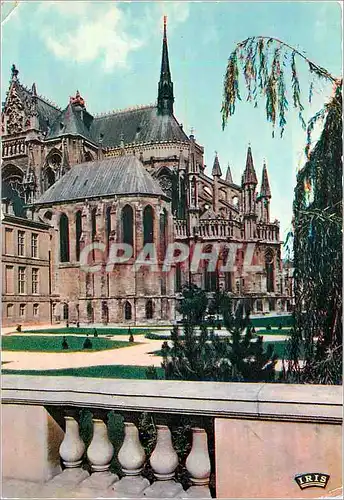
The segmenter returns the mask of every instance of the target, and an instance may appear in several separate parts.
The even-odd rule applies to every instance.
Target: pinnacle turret
[[[217,153],[216,152],[214,162],[212,170],[212,176],[214,177],[216,176],[221,177],[222,175],[222,174],[221,170]]]
[[[242,180],[243,185],[246,184],[253,184],[257,185],[258,183],[256,173],[254,167],[251,149],[250,145],[247,152],[246,167],[243,176],[243,182]]]
[[[262,180],[261,185],[260,196],[266,198],[271,198],[271,192],[268,178],[268,174],[266,164],[264,160],[264,162],[262,174]]]
[[[167,16],[164,16],[164,32],[163,37],[162,56],[161,65],[160,80],[158,86],[158,101],[157,105],[159,114],[172,115],[173,113],[173,105],[174,99],[173,88],[173,84],[170,71],[167,41]]]
[[[230,166],[228,163],[226,175],[226,180],[225,178],[226,182],[227,182],[231,184],[233,183],[233,182]]]

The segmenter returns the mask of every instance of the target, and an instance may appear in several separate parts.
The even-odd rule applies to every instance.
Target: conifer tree
[[[232,301],[223,293],[219,302],[219,308],[227,335],[224,337],[205,324],[203,320],[210,304],[204,291],[193,285],[184,287],[181,301],[180,308],[187,316],[184,320],[182,336],[179,332],[178,326],[174,326],[171,335],[171,347],[165,342],[162,349],[163,359],[162,367],[165,371],[165,379],[216,381],[274,381],[277,357],[273,352],[272,344],[264,351],[263,338],[254,336],[250,323],[249,312],[244,313],[244,304],[240,304],[234,313]],[[204,297],[208,300],[205,306]]]

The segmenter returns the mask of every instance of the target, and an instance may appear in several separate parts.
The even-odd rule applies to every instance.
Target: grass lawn
[[[126,341],[113,341],[103,338],[90,338],[92,345],[92,349],[83,349],[83,344],[85,340],[85,336],[82,338],[78,336],[70,336],[66,337],[69,349],[62,349],[63,336],[37,336],[13,335],[2,337],[2,350],[13,351],[25,351],[48,352],[61,352],[66,353],[70,352],[83,351],[88,352],[105,350],[110,349],[115,349],[135,345],[135,343],[130,343]]]
[[[294,321],[292,316],[290,315],[285,315],[283,316],[270,316],[257,318],[251,317],[251,322],[256,329],[257,329],[257,327],[265,328],[269,325],[273,328],[278,328],[280,324],[283,327],[291,327],[294,325]]]
[[[140,379],[146,379],[146,369],[149,367],[136,366],[114,365],[107,365],[103,366],[94,366],[77,368],[42,370],[14,370],[3,368],[3,374],[39,375],[87,377],[100,378]],[[159,378],[164,379],[164,370],[159,367],[156,368]]]

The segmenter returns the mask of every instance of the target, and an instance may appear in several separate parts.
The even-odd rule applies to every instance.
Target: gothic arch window
[[[144,245],[148,243],[153,243],[154,241],[154,213],[153,208],[149,205],[147,205],[144,210],[143,215],[144,237]]]
[[[101,309],[102,311],[102,321],[104,324],[108,324],[109,320],[109,312],[108,305],[106,301],[102,301]]]
[[[96,237],[96,229],[97,231],[96,222],[96,217],[97,209],[95,208],[93,208],[91,212],[91,238],[92,242],[94,242]],[[95,258],[95,251],[93,247],[92,251],[92,255],[93,261]]]
[[[227,192],[221,189],[220,191],[219,189],[219,198],[223,200],[227,201]]]
[[[160,171],[157,179],[162,189],[167,196],[172,197],[172,190],[173,186],[171,174],[167,168],[162,168]]]
[[[76,260],[79,261],[80,257],[80,240],[82,232],[82,214],[80,210],[76,212],[75,219],[75,233],[76,241],[75,239],[76,256]]]
[[[64,303],[63,306],[63,313],[62,317],[63,315],[63,320],[64,320],[68,321],[69,317],[69,307],[67,303]]]
[[[133,208],[129,205],[125,205],[122,210],[121,214],[122,236],[122,241],[127,244],[133,246],[134,240],[134,217]]]
[[[110,236],[112,228],[111,227],[111,206],[108,206],[106,210],[105,223],[106,239],[107,245],[109,248],[110,240]]]
[[[51,154],[50,154],[48,158],[48,165],[55,171],[59,169],[61,165],[62,159],[61,154],[56,152]]]
[[[147,300],[145,308],[146,319],[152,319],[153,317],[153,303],[151,299]]]
[[[59,223],[60,243],[60,262],[69,262],[70,258],[69,245],[69,223],[68,218],[66,214],[62,213],[60,219]]]
[[[176,265],[175,272],[175,291],[177,292],[181,292],[182,288],[182,274],[181,263],[177,263]]]
[[[166,209],[163,209],[160,215],[160,232],[161,258],[164,258],[165,256],[166,251],[168,242],[168,224],[167,213]]]
[[[270,249],[266,251],[265,256],[265,260],[266,280],[266,284],[267,292],[273,292],[274,290],[274,259],[272,249],[271,251]]]
[[[127,320],[131,320],[132,318],[132,307],[130,302],[128,301],[126,301],[124,305],[124,319]]]
[[[23,183],[24,173],[20,168],[15,165],[11,164],[12,165],[6,165],[3,170],[2,177],[2,181],[18,194],[22,198],[24,198],[24,192]]]
[[[218,288],[218,272],[216,268],[214,271],[209,271],[208,268],[210,260],[205,260],[204,263],[204,288],[206,291],[213,292],[217,290]],[[204,249],[204,253],[211,253],[212,248],[209,246]]]
[[[44,186],[46,191],[50,186],[51,186],[54,184],[56,179],[54,170],[49,166],[44,170]]]

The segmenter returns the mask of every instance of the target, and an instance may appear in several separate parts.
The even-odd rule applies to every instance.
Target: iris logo
[[[318,487],[325,488],[327,485],[330,476],[326,474],[320,473],[307,473],[303,474],[300,474],[296,476],[295,475],[295,480],[301,489],[305,489],[311,487]]]

